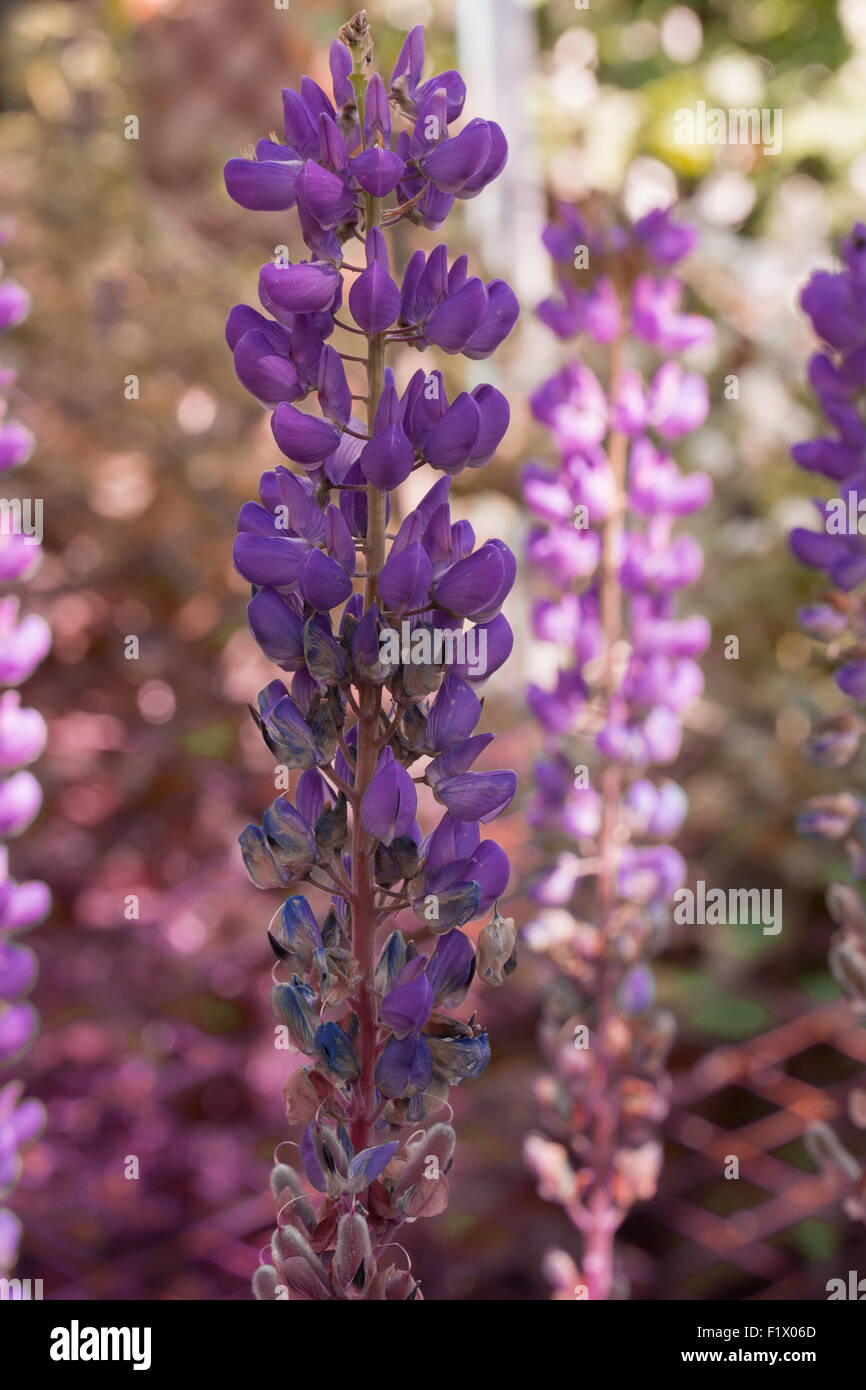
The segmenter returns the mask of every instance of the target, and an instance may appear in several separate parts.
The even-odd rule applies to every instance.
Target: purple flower
[[[653,773],[680,751],[682,714],[702,691],[702,673],[694,660],[710,637],[705,619],[675,617],[674,593],[701,573],[702,553],[691,537],[674,532],[676,522],[708,502],[711,482],[704,474],[684,473],[664,448],[703,423],[709,406],[706,382],[671,359],[660,364],[648,387],[627,357],[629,334],[668,354],[705,341],[713,330],[707,319],[679,311],[683,285],[664,271],[691,250],[695,235],[658,208],[629,229],[614,222],[589,226],[577,210],[561,206],[544,239],[556,264],[557,294],[540,308],[541,317],[561,339],[585,332],[607,351],[607,384],[579,360],[570,360],[530,399],[535,418],[549,429],[560,462],[554,470],[532,463],[524,473],[524,496],[538,523],[529,534],[529,557],[552,593],[534,608],[535,636],[558,644],[567,653],[551,689],[529,688],[528,703],[543,731],[545,754],[535,765],[535,792],[527,817],[551,847],[531,890],[540,915],[525,931],[531,946],[550,955],[552,973],[571,957],[583,961],[579,979],[569,971],[550,993],[541,1038],[550,1071],[541,1088],[543,1126],[580,1145],[580,1185],[569,1150],[562,1148],[554,1185],[543,1157],[553,1146],[539,1135],[528,1138],[527,1158],[543,1180],[542,1195],[561,1201],[595,1254],[584,1275],[591,1299],[611,1298],[615,1230],[637,1193],[610,1197],[609,1151],[624,1155],[646,1143],[650,1120],[664,1113],[664,1055],[670,1036],[670,1017],[655,1007],[650,957],[659,947],[672,896],[685,880],[685,861],[665,840],[677,833],[687,811],[680,786]],[[597,1040],[587,1052],[564,1034],[559,989],[574,997],[575,1017]],[[617,1087],[639,1072],[646,1090],[638,1116],[621,1104]],[[504,958],[511,943],[504,921],[491,923]],[[590,248],[588,270],[573,261],[574,246]]]
[[[432,991],[433,1003],[456,1008],[463,1002],[475,972],[475,952],[471,942],[460,931],[451,931],[439,937],[427,967],[425,977]]]
[[[375,1077],[376,1085],[381,1094],[391,1099],[404,1099],[426,1090],[432,1078],[432,1062],[430,1048],[424,1035],[410,1033],[404,1038],[391,1037],[384,1048],[378,1063]]]
[[[515,558],[498,539],[477,546],[470,524],[450,516],[448,475],[488,463],[510,423],[508,403],[494,386],[482,383],[448,401],[440,371],[417,371],[401,396],[388,357],[410,345],[485,359],[505,339],[517,319],[517,300],[504,280],[485,282],[444,245],[414,255],[398,285],[384,231],[403,220],[438,227],[457,198],[475,197],[504,166],[508,148],[499,126],[476,118],[455,133],[466,89],[455,71],[424,80],[424,31],[409,33],[389,82],[371,70],[368,22],[363,11],[343,27],[329,54],[334,99],[308,77],[283,94],[285,144],[260,140],[254,161],[230,160],[225,183],[235,200],[252,209],[294,209],[310,259],[261,268],[258,310],[236,305],[225,327],[239,381],[271,411],[276,445],[299,469],[270,468],[239,515],[234,564],[253,589],[248,608],[250,632],[266,656],[293,679],[268,683],[252,713],[275,762],[300,772],[296,785],[239,837],[244,861],[255,886],[282,889],[285,900],[270,922],[269,943],[275,959],[274,1010],[291,1043],[311,1059],[286,1085],[287,1112],[308,1123],[299,1147],[303,1174],[277,1164],[272,1181],[283,1222],[253,1284],[257,1298],[417,1298],[413,1278],[385,1261],[402,1221],[443,1210],[448,1185],[425,1174],[411,1132],[445,1107],[448,1087],[480,1074],[490,1052],[485,1033],[442,1012],[462,1002],[474,977],[475,952],[458,928],[493,909],[509,883],[508,857],[479,831],[514,798],[515,774],[476,767],[493,734],[472,734],[482,708],[474,689],[507,659],[514,637],[501,609],[515,578]],[[418,504],[390,523],[389,493],[425,466],[440,472]],[[437,939],[430,958],[393,930],[383,950],[377,938],[398,912],[413,913]],[[485,945],[485,981],[500,983],[513,952],[497,926],[495,946]],[[425,1150],[448,1168],[455,1136],[440,1122],[424,1135]],[[427,836],[417,822],[420,783],[447,809]],[[321,916],[296,889],[301,883],[330,898]],[[358,1204],[336,1216],[333,1203],[358,1196]]]
[[[866,353],[866,302],[862,293],[866,228],[857,223],[843,246],[844,269],[840,273],[815,272],[803,289],[800,302],[815,332],[830,350],[813,355],[807,373],[829,431],[824,436],[795,445],[791,453],[800,467],[829,478],[833,497],[814,499],[820,530],[794,529],[789,537],[792,550],[800,563],[823,571],[821,601],[800,610],[800,622],[811,638],[826,643],[838,689],[858,707],[866,698],[866,661],[863,648],[864,612],[862,582],[866,576],[866,546],[858,524],[866,486],[863,462],[866,431],[862,402]],[[864,805],[857,788],[812,797],[797,814],[797,832],[836,844],[845,854],[844,882],[834,882],[826,893],[827,907],[836,927],[830,942],[829,967],[857,1021],[866,1017],[866,975],[864,971],[862,883],[866,870],[862,846]],[[852,763],[860,749],[863,724],[859,707],[817,719],[804,746],[810,759],[820,766],[840,768]],[[859,1165],[851,1154],[840,1167],[836,1156],[843,1151],[832,1129],[825,1125],[807,1134],[807,1145],[819,1168],[841,1175],[847,1214],[860,1213]]]
[[[361,817],[365,830],[389,846],[395,837],[406,834],[413,824],[417,807],[417,796],[411,776],[396,760],[390,748],[385,748],[380,755],[373,775],[361,801]]]
[[[49,888],[41,882],[17,883],[9,876],[9,855],[5,846],[0,846],[0,1064],[11,1066],[33,1042],[40,1018],[27,998],[37,979],[38,961],[32,950],[14,940],[14,935],[35,926],[46,916],[50,906]],[[42,793],[36,778],[23,768],[40,757],[46,738],[46,725],[39,712],[22,706],[19,692],[12,687],[0,695],[0,772],[11,774],[0,779],[0,837],[7,839],[21,835],[41,809]],[[11,595],[0,601],[0,685],[15,687],[27,679],[49,651],[51,636],[46,622],[35,613],[19,619],[19,600]],[[0,1196],[6,1197],[19,1179],[22,1149],[38,1136],[46,1116],[39,1101],[24,1099],[22,1083],[12,1080],[0,1088]],[[31,544],[32,538],[16,533],[5,537],[0,552],[0,579],[7,583],[29,577],[41,559],[41,546]],[[27,463],[36,442],[29,430],[13,419],[5,418],[6,401],[0,400],[0,472]],[[0,281],[0,333],[17,326],[28,316],[31,302],[29,294],[12,280]],[[10,1211],[0,1211],[0,1276],[7,1276],[16,1262],[21,1225]],[[0,370],[0,389],[11,387],[15,374]]]
[[[268,302],[281,310],[296,314],[307,314],[319,311],[331,312],[339,305],[341,286],[339,273],[335,267],[323,261],[303,262],[285,265],[269,262],[260,270],[259,285]]]
[[[349,293],[349,306],[357,324],[370,337],[374,337],[392,325],[397,317],[400,305],[400,291],[391,277],[387,247],[379,227],[372,227],[366,241],[366,270],[359,275]]]
[[[395,977],[380,1007],[380,1020],[397,1038],[402,1039],[413,1033],[419,1033],[427,1022],[434,1003],[433,987],[423,970],[427,957],[415,957]]]

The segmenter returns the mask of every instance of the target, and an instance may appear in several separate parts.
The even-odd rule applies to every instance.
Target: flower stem
[[[617,899],[617,839],[622,779],[620,766],[613,764],[606,766],[601,777],[602,810],[596,895],[599,925],[606,941],[600,964],[596,1043],[601,1050],[598,1088],[592,1104],[591,1143],[596,1183],[587,1203],[588,1220],[584,1244],[584,1264],[590,1300],[609,1300],[613,1285],[614,1237],[619,1221],[611,1189],[612,1169],[617,1123],[611,1060],[606,1056],[604,1041],[609,1020],[616,1014],[616,978],[609,938]],[[599,602],[601,624],[605,639],[603,694],[608,708],[615,695],[618,681],[615,647],[622,637],[623,620],[621,587],[619,581],[624,524],[627,442],[625,435],[612,430],[608,442],[608,456],[615,485],[614,502],[603,529]],[[622,367],[622,340],[615,341],[611,348],[609,399],[615,401]]]
[[[378,1013],[374,985],[377,920],[373,838],[365,832],[361,821],[360,802],[375,771],[379,749],[378,742],[381,708],[381,687],[366,682],[360,691],[355,777],[356,803],[353,824],[352,859],[352,953],[359,966],[360,974],[355,1003],[359,1024],[357,1048],[362,1072],[357,1085],[357,1113],[351,1136],[356,1153],[371,1144],[375,1101],[375,1078]],[[365,609],[375,602],[377,580],[385,559],[386,496],[370,483],[367,488],[367,520],[365,552]],[[384,385],[385,341],[381,334],[370,339],[366,361],[368,433],[372,434],[375,416]],[[379,222],[380,200],[368,196],[365,202],[367,232]]]

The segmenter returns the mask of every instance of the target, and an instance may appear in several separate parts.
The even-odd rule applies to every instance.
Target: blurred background
[[[46,1133],[28,1153],[14,1204],[27,1228],[18,1274],[43,1279],[46,1298],[241,1299],[274,1222],[266,1178],[275,1146],[287,1135],[280,1097],[286,1062],[271,1046],[268,898],[248,885],[236,850],[236,833],[273,798],[272,766],[244,706],[273,674],[246,633],[244,585],[230,567],[235,512],[277,457],[266,414],[236,382],[222,329],[229,308],[255,299],[258,266],[283,242],[299,253],[290,216],[244,213],[223,192],[222,163],[281,122],[280,90],[308,72],[326,86],[328,45],[351,8],[305,0],[279,10],[271,0],[5,0],[0,7],[0,224],[9,231],[7,270],[33,293],[34,313],[3,345],[20,370],[13,410],[38,436],[37,455],[8,489],[45,500],[45,564],[26,590],[26,607],[49,617],[55,649],[24,691],[50,724],[42,818],[13,849],[12,872],[50,880],[56,910],[31,941],[40,958],[41,1037],[17,1072],[48,1106]],[[479,274],[505,274],[525,304],[519,328],[482,374],[510,395],[513,425],[495,462],[456,485],[458,505],[480,530],[522,547],[519,468],[548,449],[529,421],[526,396],[560,360],[560,348],[530,312],[549,284],[539,237],[549,196],[620,195],[633,217],[678,190],[704,235],[687,271],[696,306],[716,318],[719,341],[699,359],[712,384],[712,418],[681,456],[713,473],[716,500],[697,524],[707,566],[687,605],[713,622],[705,696],[693,710],[678,775],[692,802],[682,848],[695,873],[716,886],[783,888],[784,929],[684,927],[658,965],[660,995],[680,1019],[661,1192],[624,1226],[621,1247],[634,1298],[657,1299],[824,1298],[826,1280],[866,1268],[866,1239],[814,1172],[800,1138],[810,1119],[829,1118],[855,1150],[865,1145],[844,1119],[844,1095],[866,1052],[825,966],[830,928],[822,889],[841,867],[793,833],[794,810],[808,796],[837,788],[841,774],[813,769],[802,752],[810,718],[842,701],[793,621],[812,584],[789,556],[784,535],[810,508],[788,446],[818,426],[803,372],[812,344],[796,300],[810,270],[834,265],[835,245],[866,204],[866,0],[722,0],[684,5],[616,0],[581,10],[570,0],[382,0],[369,6],[380,68],[389,72],[407,29],[424,22],[436,70],[459,64],[469,87],[467,113],[499,120],[512,146],[507,174],[449,223],[448,239],[471,253]],[[541,1262],[549,1246],[580,1250],[559,1208],[541,1203],[521,1158],[522,1135],[534,1125],[535,1034],[544,969],[527,951],[503,990],[479,989],[472,1001],[490,1030],[494,1060],[482,1079],[457,1095],[458,1152],[448,1213],[404,1234],[428,1299],[545,1299]],[[516,655],[488,692],[485,723],[501,732],[499,764],[527,773],[536,739],[519,692],[549,654],[533,649],[527,619],[533,579],[524,573],[511,603]],[[782,108],[785,138],[776,157],[753,146],[677,146],[672,113],[697,103]],[[526,920],[522,891],[535,859],[520,819],[529,785],[497,830],[514,861],[510,913]],[[741,1181],[721,1180],[725,1154],[741,1155]],[[449,357],[447,390],[464,385],[462,362]],[[724,399],[724,379],[737,374],[739,399]],[[725,660],[725,637],[739,637],[739,659]],[[123,1176],[128,1155],[140,1159],[140,1180]],[[124,658],[127,636],[139,637],[140,659]]]

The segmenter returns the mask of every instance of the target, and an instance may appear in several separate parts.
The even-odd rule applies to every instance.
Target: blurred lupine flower
[[[21,835],[41,809],[40,785],[26,767],[42,754],[46,733],[44,721],[37,711],[23,708],[16,688],[30,676],[50,648],[50,633],[44,620],[34,613],[19,620],[19,600],[11,595],[0,600],[0,684],[9,687],[0,697],[0,770],[6,775],[0,783],[0,838],[6,839]],[[0,1070],[14,1065],[35,1039],[39,1016],[27,998],[36,980],[39,966],[34,952],[17,941],[18,935],[41,922],[50,908],[47,886],[38,882],[16,884],[9,876],[6,846],[0,847]],[[38,1101],[22,1099],[22,1083],[0,1079],[0,1200],[5,1199],[17,1183],[21,1166],[21,1150],[37,1136],[44,1122],[44,1109]],[[4,535],[0,552],[0,582],[7,583],[26,578],[38,563],[40,547],[32,545],[31,538],[14,532]],[[5,402],[0,401],[0,472],[27,462],[34,447],[33,437],[23,425],[5,418]],[[11,280],[0,280],[0,332],[18,325],[28,316],[31,302],[28,293]],[[6,1208],[0,1209],[0,1275],[6,1275],[16,1262],[21,1232],[20,1221]],[[12,379],[4,371],[0,380],[5,387]]]
[[[698,374],[666,359],[647,382],[625,358],[630,334],[666,354],[708,340],[713,330],[708,319],[678,311],[684,288],[669,268],[692,248],[697,233],[659,208],[633,225],[588,223],[576,208],[562,206],[543,237],[557,267],[558,294],[540,306],[541,318],[562,338],[584,333],[603,346],[608,368],[605,386],[586,363],[572,359],[532,396],[533,413],[550,432],[561,460],[555,469],[532,463],[524,473],[524,497],[536,520],[528,541],[530,562],[544,573],[554,594],[536,601],[535,636],[559,644],[564,660],[552,690],[530,686],[528,702],[544,733],[529,816],[547,858],[530,891],[540,910],[524,931],[528,945],[547,955],[557,973],[544,1005],[540,1040],[551,1071],[536,1086],[545,1133],[528,1136],[525,1155],[545,1199],[560,1202],[583,1237],[582,1273],[564,1251],[549,1252],[547,1266],[556,1298],[573,1295],[579,1285],[592,1300],[619,1296],[625,1285],[614,1269],[614,1235],[633,1203],[653,1195],[662,1153],[653,1135],[667,1108],[666,1055],[673,1038],[673,1018],[655,1005],[650,958],[666,943],[671,897],[687,876],[685,862],[667,840],[676,835],[688,810],[685,794],[673,780],[648,776],[648,769],[674,761],[680,749],[682,714],[703,689],[697,658],[709,643],[709,624],[701,617],[678,617],[675,592],[701,573],[701,552],[692,538],[675,530],[678,520],[706,504],[712,488],[705,474],[682,473],[667,446],[704,422],[708,407],[707,385]],[[589,247],[589,267],[580,270],[579,248]]]
[[[248,625],[261,648],[291,679],[271,681],[252,711],[269,751],[297,780],[240,839],[252,882],[290,892],[267,933],[282,976],[272,992],[273,1012],[290,1045],[310,1059],[287,1080],[284,1095],[289,1122],[306,1125],[299,1150],[303,1175],[279,1163],[271,1181],[279,1210],[272,1263],[257,1270],[253,1290],[259,1299],[416,1299],[418,1283],[386,1257],[400,1223],[444,1210],[455,1136],[447,1123],[422,1124],[447,1108],[449,1088],[482,1073],[491,1053],[485,1031],[444,1012],[463,1003],[476,970],[476,950],[460,928],[493,911],[479,938],[480,973],[494,985],[515,965],[514,924],[503,927],[497,906],[510,877],[507,856],[479,829],[507,809],[515,793],[515,773],[489,770],[486,754],[493,735],[474,733],[483,709],[475,689],[508,658],[514,638],[501,609],[514,581],[517,562],[500,540],[477,543],[470,523],[450,517],[450,476],[491,459],[508,427],[509,405],[490,384],[447,398],[441,372],[417,370],[401,395],[386,357],[391,346],[435,347],[476,360],[492,354],[517,321],[518,302],[503,280],[484,283],[442,245],[414,255],[398,283],[383,230],[405,220],[437,228],[456,199],[474,197],[502,168],[508,151],[499,126],[475,119],[453,134],[466,92],[457,72],[423,80],[424,30],[411,30],[388,84],[370,69],[372,45],[363,11],[344,27],[331,49],[333,100],[306,76],[298,93],[284,91],[285,144],[260,141],[254,161],[231,160],[225,169],[228,192],[248,209],[297,209],[310,260],[262,267],[258,294],[265,313],[239,305],[228,315],[227,338],[241,383],[272,410],[274,440],[298,472],[280,465],[261,476],[258,500],[241,508],[234,550],[235,568],[252,585]],[[388,536],[392,490],[425,464],[442,474]],[[430,834],[419,828],[419,785],[445,812]],[[330,895],[330,908],[320,922],[304,894],[311,887]],[[342,245],[353,237],[363,244],[363,264],[344,262]],[[413,922],[429,931],[426,949],[404,935]],[[357,399],[367,402],[364,422],[353,414]],[[386,942],[379,929],[397,918]]]
[[[819,766],[842,768],[854,763],[865,727],[862,708],[866,695],[866,589],[866,539],[860,518],[866,494],[865,462],[866,424],[862,403],[866,354],[866,226],[858,223],[842,247],[844,267],[838,273],[815,272],[803,289],[800,303],[825,347],[809,361],[809,379],[828,423],[828,433],[793,446],[792,455],[801,468],[829,479],[833,498],[814,498],[821,529],[794,528],[790,540],[795,556],[805,565],[823,571],[824,581],[816,602],[799,610],[800,625],[811,638],[824,644],[838,690],[858,707],[816,721],[806,744],[807,755]],[[797,822],[799,833],[841,844],[847,856],[847,875],[854,883],[833,883],[827,893],[827,906],[836,928],[828,954],[831,972],[858,1019],[866,1019],[866,916],[861,888],[866,879],[866,800],[854,789],[813,798],[800,809]],[[866,1221],[866,1180],[861,1163],[845,1150],[829,1126],[820,1123],[809,1131],[806,1142],[817,1165],[844,1195],[845,1210],[852,1219]],[[851,1112],[854,1123],[863,1127],[863,1118]]]

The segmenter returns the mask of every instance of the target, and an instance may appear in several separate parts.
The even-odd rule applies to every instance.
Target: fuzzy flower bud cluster
[[[8,846],[0,844],[0,1201],[6,1199],[19,1180],[22,1148],[38,1135],[44,1122],[44,1109],[38,1101],[24,1098],[22,1082],[2,1078],[33,1042],[38,1028],[38,1014],[28,998],[38,974],[38,958],[19,938],[46,917],[50,903],[48,888],[41,882],[17,882],[10,876]],[[40,811],[43,794],[29,767],[44,751],[46,725],[38,711],[22,706],[19,689],[43,659],[51,645],[47,623],[39,615],[20,616],[18,598],[10,594],[0,600],[0,841],[14,840],[24,832]],[[4,526],[0,542],[0,582],[7,586],[27,579],[39,564],[41,548],[33,536],[14,526]],[[0,475],[27,462],[34,447],[33,437],[23,425],[6,415],[6,402],[0,398]],[[26,319],[30,310],[30,297],[14,280],[0,278],[0,334],[14,328]],[[16,1262],[21,1232],[20,1222],[12,1211],[2,1206],[0,1210],[0,1275],[6,1274]],[[0,390],[7,390],[15,379],[12,371],[0,368]]]
[[[678,591],[696,580],[703,568],[700,547],[678,524],[707,503],[712,489],[707,475],[680,470],[670,447],[704,422],[708,408],[707,382],[675,355],[712,337],[709,320],[681,310],[683,286],[671,269],[691,249],[696,233],[660,209],[631,225],[590,223],[573,207],[561,206],[543,238],[557,270],[557,293],[538,309],[542,320],[563,340],[582,335],[595,342],[603,379],[581,358],[572,359],[532,397],[533,414],[549,431],[560,460],[555,468],[532,462],[524,473],[524,497],[534,519],[527,546],[532,569],[544,575],[549,592],[534,605],[534,634],[561,651],[553,688],[530,687],[527,699],[543,736],[529,818],[547,858],[531,890],[539,911],[524,937],[554,967],[542,1014],[541,1041],[550,1071],[536,1086],[544,1132],[528,1137],[526,1152],[544,1198],[561,1203],[584,1238],[581,1269],[564,1252],[550,1252],[549,1271],[593,1300],[615,1294],[613,1235],[634,1203],[653,1196],[662,1158],[656,1130],[668,1107],[665,1060],[675,1032],[671,1013],[656,1006],[650,959],[666,942],[671,896],[684,882],[687,867],[672,843],[688,810],[683,788],[659,771],[678,757],[684,713],[704,687],[698,660],[711,635],[704,617],[678,615]]]
[[[800,468],[829,480],[831,495],[814,498],[819,529],[794,528],[789,541],[799,562],[820,572],[823,582],[813,601],[799,611],[800,626],[809,637],[824,646],[836,685],[849,702],[849,707],[814,722],[806,746],[810,760],[820,766],[839,769],[849,766],[859,753],[865,726],[862,709],[866,696],[866,472],[866,417],[862,406],[866,375],[866,226],[858,223],[842,247],[843,269],[813,273],[801,293],[801,304],[823,346],[809,362],[809,380],[828,424],[825,435],[795,444],[791,452]],[[830,970],[858,1019],[866,1019],[866,916],[860,885],[866,880],[866,798],[857,787],[811,798],[801,809],[797,823],[801,834],[821,839],[845,852],[849,881],[833,883],[827,893],[827,907],[836,926],[829,953]],[[820,1124],[806,1137],[817,1166],[846,1193],[845,1208],[853,1219],[866,1220],[866,1173],[826,1124]],[[866,1127],[858,1092],[852,1090],[849,1107],[852,1121],[860,1128]]]
[[[474,197],[503,169],[507,146],[498,125],[475,119],[454,133],[466,92],[456,71],[424,79],[424,30],[411,30],[388,82],[371,70],[372,46],[364,12],[345,26],[330,50],[334,100],[309,77],[283,96],[286,142],[260,141],[254,160],[231,160],[225,169],[228,192],[247,209],[295,209],[311,259],[264,265],[259,280],[260,311],[242,304],[229,313],[227,336],[240,382],[271,411],[274,439],[289,462],[262,475],[258,499],[241,508],[234,551],[235,568],[250,583],[249,626],[262,651],[285,674],[261,691],[254,713],[263,741],[293,783],[240,838],[252,882],[285,895],[268,932],[277,964],[272,1003],[275,1018],[306,1062],[291,1073],[284,1094],[288,1119],[304,1127],[298,1169],[279,1163],[271,1178],[279,1213],[270,1262],[258,1270],[253,1291],[264,1299],[412,1299],[421,1295],[411,1272],[395,1265],[393,1234],[403,1222],[444,1210],[455,1135],[443,1118],[450,1089],[482,1073],[491,1055],[487,1034],[474,1018],[455,1018],[476,973],[497,984],[514,964],[515,932],[496,907],[510,877],[507,855],[481,831],[512,803],[517,779],[511,770],[488,770],[492,733],[479,732],[482,683],[507,659],[514,639],[501,607],[515,580],[516,559],[499,539],[478,540],[468,522],[451,516],[451,477],[489,462],[509,424],[507,400],[490,384],[447,397],[441,372],[418,370],[401,389],[387,358],[407,344],[480,360],[492,354],[517,321],[517,299],[503,280],[485,283],[443,244],[414,254],[399,278],[384,233],[402,220],[438,228],[457,199]],[[414,510],[398,518],[390,493],[422,467],[432,470],[432,483]],[[488,916],[476,948],[462,927]],[[426,835],[418,822],[438,804],[441,818]],[[343,246],[361,244],[360,265],[345,259]],[[327,894],[324,912],[314,911],[309,889]],[[425,932],[420,947],[404,930]]]

